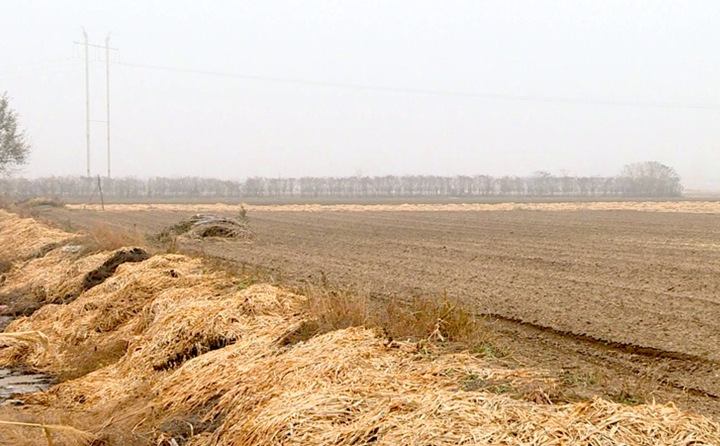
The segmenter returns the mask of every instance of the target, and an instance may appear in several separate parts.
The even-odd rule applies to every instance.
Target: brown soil
[[[579,397],[595,393],[630,403],[650,398],[675,401],[679,406],[720,417],[720,214],[638,206],[636,210],[565,210],[561,208],[542,210],[517,209],[492,212],[481,210],[324,210],[250,209],[250,226],[257,236],[253,243],[226,241],[187,241],[180,247],[264,271],[286,284],[297,286],[307,282],[327,282],[368,292],[375,297],[407,299],[415,295],[452,294],[472,301],[499,335],[495,341],[497,352],[523,364],[556,370]],[[108,212],[54,209],[45,214],[60,224],[76,228],[103,222],[129,227],[133,225],[153,233],[203,209],[118,208]]]

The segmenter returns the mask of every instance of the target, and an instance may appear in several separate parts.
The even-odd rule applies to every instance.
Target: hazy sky
[[[120,55],[111,55],[111,85],[113,176],[207,176],[242,180],[249,176],[329,176],[403,174],[457,174],[526,175],[538,170],[579,175],[614,175],[625,163],[654,160],[676,167],[688,188],[720,188],[720,1],[356,1],[0,1],[0,91],[7,91],[34,145],[32,158],[23,176],[85,175],[85,91],[83,52],[72,41],[81,40],[84,25],[92,43],[103,44],[107,32]],[[91,119],[105,120],[105,53],[91,50]],[[92,175],[106,173],[105,123],[92,122]]]

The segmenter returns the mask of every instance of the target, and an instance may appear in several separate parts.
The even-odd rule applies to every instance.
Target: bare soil
[[[651,399],[675,401],[679,406],[720,417],[720,214],[704,210],[662,209],[643,205],[630,210],[582,208],[487,210],[394,210],[388,205],[381,210],[304,208],[250,208],[250,226],[256,235],[255,241],[187,241],[179,248],[229,261],[240,267],[260,271],[290,286],[324,282],[365,292],[379,299],[409,299],[416,295],[438,295],[445,292],[471,301],[496,333],[495,352],[521,364],[552,369],[565,378],[575,397],[585,397],[596,393],[628,404]],[[65,229],[78,229],[103,222],[126,227],[134,226],[153,234],[189,215],[208,209],[124,207],[118,206],[109,211],[54,209],[42,214]]]

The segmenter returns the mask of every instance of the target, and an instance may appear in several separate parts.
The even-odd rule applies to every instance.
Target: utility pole
[[[109,44],[110,38],[110,34],[109,32],[105,40],[106,64],[106,113],[107,135],[107,175],[108,179],[111,178],[111,163],[110,140],[110,55],[110,49]]]
[[[107,137],[107,175],[109,179],[111,175],[111,158],[110,143],[111,139],[110,128],[110,50],[118,51],[118,49],[109,47],[110,33],[106,36],[105,45],[98,45],[89,43],[87,31],[83,28],[83,42],[74,42],[75,44],[84,45],[85,73],[86,111],[86,174],[89,179],[91,176],[91,158],[90,125],[91,122],[102,122],[106,123]],[[89,51],[90,47],[105,50],[106,66],[106,120],[90,120],[90,93],[89,70]]]
[[[89,179],[90,175],[90,110],[89,87],[89,45],[87,33],[83,27],[84,42],[85,52],[84,50],[85,60],[85,76],[86,98],[86,146],[87,154],[86,158],[87,162],[86,167],[87,169],[86,174]]]

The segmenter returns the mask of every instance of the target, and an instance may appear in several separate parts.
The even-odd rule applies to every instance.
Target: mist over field
[[[107,2],[37,1],[3,3],[0,34],[7,44],[0,47],[0,93],[6,91],[33,146],[30,161],[17,175],[30,177],[86,175],[86,115],[84,47],[73,42],[83,42],[83,26],[92,45],[104,46],[109,32],[110,57],[111,154],[113,177],[208,177],[224,179],[428,175],[529,176],[542,171],[561,177],[615,177],[626,164],[653,160],[674,168],[687,189],[720,190],[716,167],[720,161],[720,56],[715,47],[720,38],[720,5],[711,1],[683,2],[618,1],[598,2],[449,1],[339,2],[335,3],[140,1]],[[107,175],[106,120],[106,55],[103,48],[89,48],[91,175]]]

